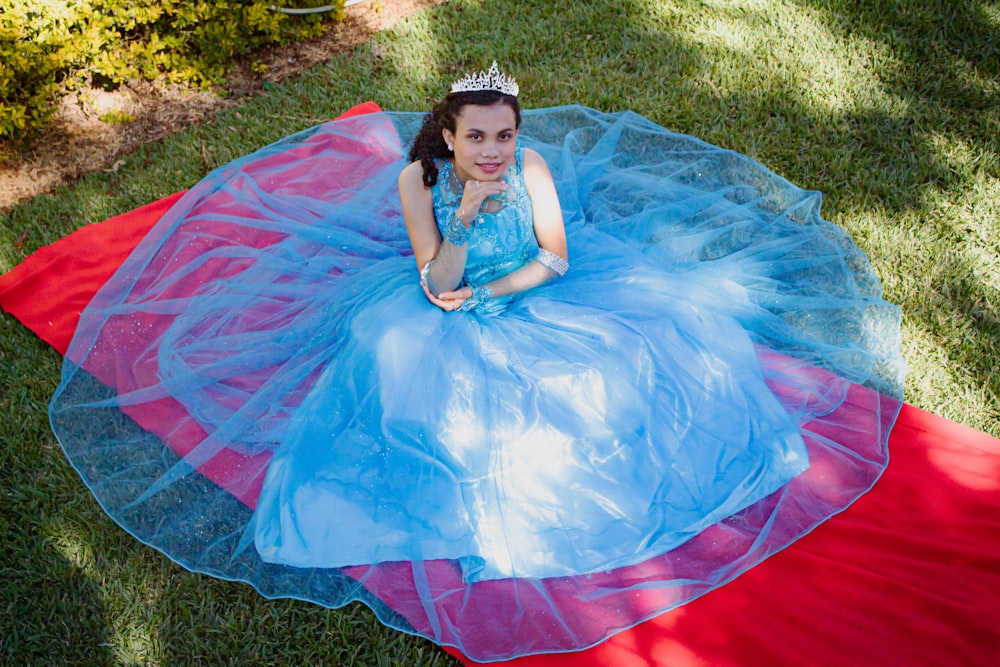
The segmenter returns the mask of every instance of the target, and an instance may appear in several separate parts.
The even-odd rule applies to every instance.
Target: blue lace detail
[[[447,242],[457,246],[461,246],[467,242],[471,233],[471,226],[466,228],[457,215],[453,216],[444,233],[444,238]]]
[[[461,310],[468,311],[477,310],[481,308],[485,308],[489,302],[493,297],[493,290],[487,285],[472,287],[472,296],[462,303]]]
[[[515,150],[515,159],[504,177],[508,187],[504,194],[488,198],[469,229],[466,269],[463,276],[463,285],[482,285],[507,274],[531,261],[538,248],[534,234],[532,209],[523,175],[523,151],[520,147]],[[431,190],[435,217],[443,238],[447,236],[455,211],[460,204],[464,185],[457,177],[450,161],[442,160],[438,162],[439,173],[438,182]],[[493,299],[490,304],[506,299]]]

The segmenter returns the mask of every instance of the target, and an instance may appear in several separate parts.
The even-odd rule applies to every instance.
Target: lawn
[[[529,108],[578,103],[608,111],[631,109],[665,126],[749,155],[803,188],[824,192],[823,216],[846,229],[868,256],[883,282],[886,299],[902,307],[903,351],[909,365],[906,399],[921,408],[1000,437],[1000,2],[977,0],[615,0],[557,3],[546,0],[453,0],[413,15],[362,45],[221,114],[218,118],[130,155],[116,172],[95,173],[0,216],[0,272],[7,271],[35,249],[77,229],[190,186],[209,170],[368,99],[392,110],[424,110],[460,73],[497,61],[520,80],[522,105]],[[336,611],[293,600],[265,600],[249,587],[190,573],[134,540],[108,518],[65,460],[47,424],[46,405],[59,377],[60,356],[5,313],[0,318],[0,485],[4,496],[0,512],[0,664],[157,665],[197,664],[364,665],[450,665],[454,662],[429,642],[384,628],[358,603]]]

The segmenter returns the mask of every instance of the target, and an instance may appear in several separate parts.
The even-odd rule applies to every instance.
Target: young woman
[[[490,300],[523,291],[562,274],[568,269],[565,232],[559,202],[549,169],[537,151],[517,148],[520,111],[513,82],[491,69],[495,89],[454,90],[429,114],[410,152],[411,163],[400,175],[399,188],[407,227],[429,301],[446,311],[489,306]],[[495,239],[504,226],[517,232],[516,248],[499,248],[483,239]],[[526,263],[523,256],[536,244],[538,251],[533,263]],[[475,81],[455,84],[459,88],[475,87]],[[431,194],[440,177],[448,180],[435,190],[436,198]],[[508,194],[508,178],[515,178],[514,189]],[[503,216],[493,215],[503,208],[508,209]],[[487,218],[494,230],[483,227]],[[458,210],[451,210],[457,197]]]

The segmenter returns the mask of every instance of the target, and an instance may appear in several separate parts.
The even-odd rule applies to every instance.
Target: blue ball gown
[[[794,541],[868,490],[887,464],[886,438],[903,399],[898,310],[881,299],[879,281],[862,253],[840,229],[819,217],[820,195],[798,189],[748,158],[666,130],[633,113],[608,114],[574,106],[526,112],[506,193],[492,202],[474,224],[465,279],[475,285],[531,261],[538,250],[520,164],[524,146],[541,152],[553,171],[567,229],[571,267],[566,276],[467,312],[443,313],[424,299],[394,190],[406,151],[422,120],[418,113],[371,114],[328,123],[298,134],[211,173],[168,212],[83,313],[49,414],[68,457],[106,510],[128,531],[191,570],[251,583],[265,596],[302,598],[333,607],[361,599],[387,624],[451,645],[479,662],[583,648],[714,589]],[[447,221],[458,206],[462,186],[446,161],[431,195],[437,220]]]

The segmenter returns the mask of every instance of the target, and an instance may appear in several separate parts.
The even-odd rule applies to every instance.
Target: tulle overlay
[[[525,112],[519,145],[540,151],[552,168],[567,225],[571,268],[566,275],[481,312],[443,313],[424,300],[399,208],[396,181],[421,114],[372,114],[320,125],[217,170],[186,194],[162,219],[83,313],[51,409],[52,424],[70,460],[107,511],[128,531],[191,570],[251,583],[265,596],[304,598],[332,607],[361,599],[387,624],[456,647],[479,662],[583,648],[725,583],[843,509],[873,484],[887,463],[887,436],[903,399],[898,309],[882,300],[878,280],[863,254],[840,229],[819,217],[820,195],[801,190],[744,157],[665,130],[633,113],[604,114],[579,106]]]

